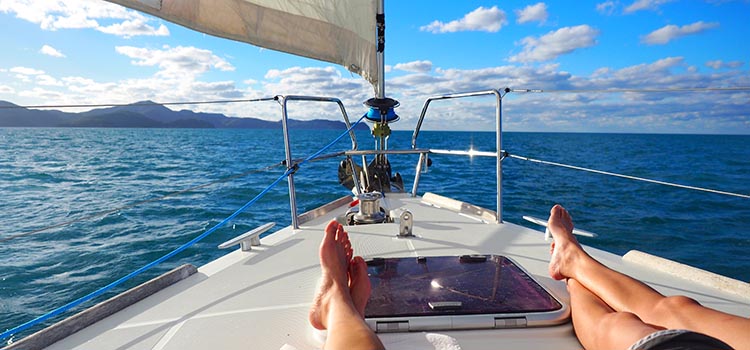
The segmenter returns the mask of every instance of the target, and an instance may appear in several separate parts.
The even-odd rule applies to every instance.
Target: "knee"
[[[604,317],[591,329],[588,337],[581,337],[580,330],[576,328],[576,332],[586,348],[604,349],[623,348],[621,345],[626,343],[631,344],[642,337],[654,331],[648,326],[635,314],[628,312],[613,312],[608,314]],[[583,342],[583,338],[588,340]]]
[[[691,298],[683,296],[670,296],[662,299],[655,307],[656,314],[659,315],[661,322],[665,322],[667,320],[684,319],[685,315],[689,315],[696,307],[700,307],[700,304],[695,300]]]

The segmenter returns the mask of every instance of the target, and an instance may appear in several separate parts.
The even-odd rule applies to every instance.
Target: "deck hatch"
[[[472,255],[468,256],[448,256],[411,258],[378,258],[368,261],[368,272],[372,287],[372,293],[366,308],[365,316],[372,328],[380,332],[409,331],[422,330],[417,326],[429,319],[429,329],[501,328],[512,328],[558,324],[566,321],[569,315],[568,308],[564,305],[516,263],[508,257],[497,255]],[[398,326],[389,323],[398,322]]]

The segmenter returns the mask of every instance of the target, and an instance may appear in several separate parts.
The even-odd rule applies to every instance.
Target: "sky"
[[[750,87],[750,0],[662,0],[536,1],[462,1],[386,0],[386,95],[402,103],[396,111],[401,117],[393,129],[413,129],[427,97],[450,93],[509,88],[514,90],[503,98],[503,130],[510,131],[750,134],[750,90],[711,90]],[[362,103],[375,94],[367,81],[339,66],[198,33],[175,24],[103,1],[85,0],[0,0],[0,26],[5,34],[0,37],[0,99],[21,105],[133,103],[139,101],[171,102],[261,98],[289,94],[339,97],[353,120],[366,111]],[[494,98],[489,97],[432,103],[423,128],[435,130],[494,130]],[[280,120],[280,109],[274,102],[267,103],[175,106],[169,108],[223,113],[229,116]],[[290,118],[341,120],[336,108],[290,106]]]

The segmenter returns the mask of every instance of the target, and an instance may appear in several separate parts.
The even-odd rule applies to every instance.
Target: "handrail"
[[[289,173],[288,177],[289,195],[292,225],[293,229],[299,229],[299,222],[297,213],[296,192],[294,181],[294,173],[299,165],[316,157],[327,149],[332,144],[330,144],[304,160],[298,163],[294,163],[292,158],[288,125],[288,101],[332,102],[338,104],[341,111],[350,137],[352,141],[352,150],[357,150],[357,143],[355,135],[344,106],[340,99],[328,97],[289,95],[290,96],[277,95],[274,99],[280,103],[282,115],[282,126],[284,138],[286,161],[287,168]]]
[[[283,95],[278,95],[273,98],[282,105],[282,109],[286,109],[286,101],[299,101],[322,102],[332,102],[337,104],[341,111],[346,126],[349,131],[349,134],[352,141],[352,149],[354,150],[358,149],[358,144],[356,140],[356,136],[351,128],[351,124],[344,106],[341,100],[337,98],[329,97],[312,96],[292,95],[285,96]],[[287,119],[287,113],[282,110],[282,127]]]
[[[502,92],[496,89],[443,95],[428,98],[424,104],[412,138],[412,149],[417,149],[416,141],[429,105],[433,101],[440,100],[492,95],[496,96],[496,149],[498,153],[502,148],[502,97],[512,90],[506,87]],[[499,155],[496,158],[496,168],[497,208],[497,223],[502,223],[502,160]],[[421,173],[422,165],[426,160],[426,154],[422,153],[418,162],[412,192],[412,196],[416,196],[418,186]]]
[[[412,148],[416,149],[416,140],[419,134],[427,109],[432,101],[447,99],[451,99],[482,96],[494,94],[498,99],[499,102],[504,95],[494,88],[489,90],[486,90],[462,93],[448,94],[430,97],[425,101],[412,138]],[[498,102],[497,108],[497,112],[500,113],[500,106]],[[504,91],[506,93],[510,91],[507,87]]]
[[[429,153],[433,151],[429,149],[413,149],[411,150],[361,150],[345,151],[344,154],[347,155],[371,155],[392,154],[416,154]]]

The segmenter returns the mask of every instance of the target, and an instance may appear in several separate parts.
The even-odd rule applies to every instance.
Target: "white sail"
[[[377,90],[378,82],[378,66],[376,62],[376,16],[377,6],[374,0],[194,0],[105,0],[156,16],[201,32],[238,41],[247,42],[257,46],[338,64],[368,80]]]

